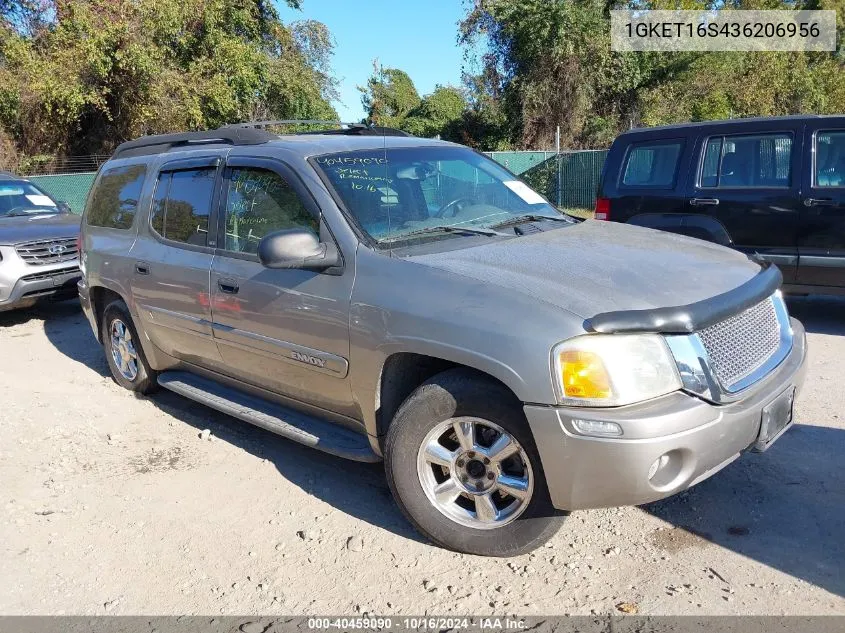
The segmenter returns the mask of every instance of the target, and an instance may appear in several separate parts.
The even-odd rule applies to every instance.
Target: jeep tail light
[[[594,212],[594,219],[599,220],[610,220],[610,199],[608,198],[599,197],[596,200]]]

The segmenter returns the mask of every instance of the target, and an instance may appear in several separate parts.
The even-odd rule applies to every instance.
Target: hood
[[[73,214],[41,214],[30,216],[11,217],[7,218],[0,216],[0,244],[10,245],[44,239],[65,238],[76,238],[79,234],[81,217]]]
[[[576,225],[499,241],[494,241],[475,247],[433,254],[410,256],[409,260],[531,296],[564,309],[586,319],[600,313],[622,310],[642,310],[691,304],[734,289],[760,272],[760,267],[739,252],[701,240],[645,228],[616,223],[588,220]]]

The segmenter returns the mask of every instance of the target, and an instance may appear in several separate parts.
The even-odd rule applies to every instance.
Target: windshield
[[[52,199],[30,183],[22,181],[0,182],[0,217],[8,217],[44,213],[59,213],[60,211]]]
[[[400,242],[418,239],[451,239],[464,235],[478,234],[447,229],[439,230],[435,227],[465,227],[469,229],[485,229],[525,215],[561,218],[561,214],[543,198],[495,162],[466,148],[442,146],[431,147],[374,149],[319,156],[316,162],[361,228],[380,245],[393,246]]]

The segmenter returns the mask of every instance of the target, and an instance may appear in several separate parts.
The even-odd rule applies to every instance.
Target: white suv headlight
[[[675,362],[663,337],[656,334],[597,334],[579,336],[559,344],[552,350],[552,368],[560,404],[579,406],[619,406],[639,402],[681,389],[682,384]]]

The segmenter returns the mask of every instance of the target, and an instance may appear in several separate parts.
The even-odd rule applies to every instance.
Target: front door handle
[[[690,205],[695,206],[716,206],[720,203],[719,199],[715,198],[692,198],[690,201]]]
[[[150,275],[150,268],[148,263],[138,261],[135,265],[135,273],[142,275]]]
[[[823,206],[833,206],[835,201],[831,198],[818,199],[812,198],[808,198],[804,200],[804,206],[808,207]]]
[[[230,279],[224,279],[220,278],[222,279],[218,279],[217,284],[221,292],[228,294],[237,294],[239,289],[237,281]]]

